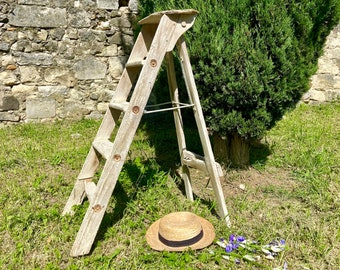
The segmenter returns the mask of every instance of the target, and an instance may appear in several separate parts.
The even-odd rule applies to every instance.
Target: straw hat
[[[167,215],[153,223],[148,229],[146,235],[146,239],[151,248],[160,251],[166,250],[167,251],[182,251],[186,249],[201,249],[210,245],[213,241],[215,237],[215,233],[213,225],[205,219],[189,212],[175,212]]]

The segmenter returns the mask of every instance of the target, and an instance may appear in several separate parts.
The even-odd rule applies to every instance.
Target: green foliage
[[[160,10],[193,8],[200,12],[193,27],[193,31],[186,34],[186,40],[189,46],[191,59],[204,111],[208,124],[212,130],[222,135],[237,133],[246,139],[262,137],[267,129],[271,128],[284,114],[288,109],[294,107],[308,87],[310,76],[316,71],[317,59],[322,52],[322,47],[326,37],[334,26],[339,22],[340,14],[340,2],[336,0],[330,0],[326,1],[318,0],[309,1],[305,0],[263,0],[259,1],[249,0],[232,0],[228,1],[208,0],[181,0],[175,1],[151,0],[140,0],[141,17]]]

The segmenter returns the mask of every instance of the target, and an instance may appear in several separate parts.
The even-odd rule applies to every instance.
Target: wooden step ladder
[[[218,207],[220,217],[230,225],[229,218],[219,178],[224,176],[220,166],[215,162],[206,127],[191,67],[186,45],[182,36],[193,24],[198,12],[194,10],[171,10],[152,14],[139,22],[142,26],[114,95],[107,110],[68,200],[62,214],[72,214],[72,206],[81,204],[86,195],[90,204],[77,235],[71,251],[71,256],[79,256],[88,254],[94,241],[108,204],[111,197],[131,144],[146,107],[147,102],[164,58],[166,62],[171,101],[174,118],[182,168],[182,177],[185,184],[186,196],[193,201],[193,195],[189,171],[191,167],[206,171],[212,184]],[[182,107],[192,107],[204,153],[204,157],[199,156],[187,150],[182,122],[181,111]],[[177,85],[172,51],[177,46],[190,103],[184,104],[180,102]],[[100,156],[106,160],[97,185],[92,180],[98,168]],[[121,122],[113,142],[110,141],[111,134],[122,114]]]

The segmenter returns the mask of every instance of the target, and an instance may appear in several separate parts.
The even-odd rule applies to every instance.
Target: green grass
[[[215,244],[200,251],[190,251],[181,253],[155,252],[148,247],[144,237],[146,230],[152,222],[170,212],[177,211],[191,211],[206,218],[214,224],[217,237],[228,237],[230,233],[241,234],[248,238],[255,239],[262,243],[266,243],[277,237],[286,239],[288,249],[273,261],[262,260],[264,270],[280,266],[286,261],[290,269],[336,269],[340,263],[340,185],[339,181],[340,169],[340,103],[333,103],[328,105],[312,106],[302,105],[286,115],[267,135],[262,144],[253,149],[252,167],[247,170],[228,170],[223,184],[232,223],[230,230],[215,214],[215,206],[211,197],[202,194],[209,193],[209,187],[200,189],[194,202],[187,201],[181,189],[181,182],[172,176],[169,165],[179,165],[176,140],[169,141],[170,134],[166,127],[145,124],[138,132],[113,194],[90,255],[78,258],[69,257],[69,253],[88,205],[86,200],[83,205],[76,207],[74,216],[60,216],[100,122],[85,120],[78,122],[59,122],[52,124],[29,124],[6,127],[0,130],[0,239],[0,269],[260,269],[247,261],[237,265],[222,258],[224,251]],[[246,185],[246,191],[237,189],[240,182]]]

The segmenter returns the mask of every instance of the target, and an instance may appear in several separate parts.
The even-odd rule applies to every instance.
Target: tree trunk
[[[234,167],[245,167],[249,165],[249,157],[250,145],[249,141],[243,138],[236,133],[230,134],[224,137],[216,134],[213,135],[213,149],[216,160],[221,163],[225,165],[230,165]]]
[[[218,162],[224,165],[229,166],[231,162],[230,160],[229,153],[229,137],[223,137],[217,134],[214,134],[212,138],[213,140],[213,150],[215,158]]]
[[[230,152],[229,154],[232,165],[239,167],[247,167],[249,164],[249,159],[250,145],[249,141],[243,138],[242,138],[239,134],[235,133],[231,135],[230,144]]]

